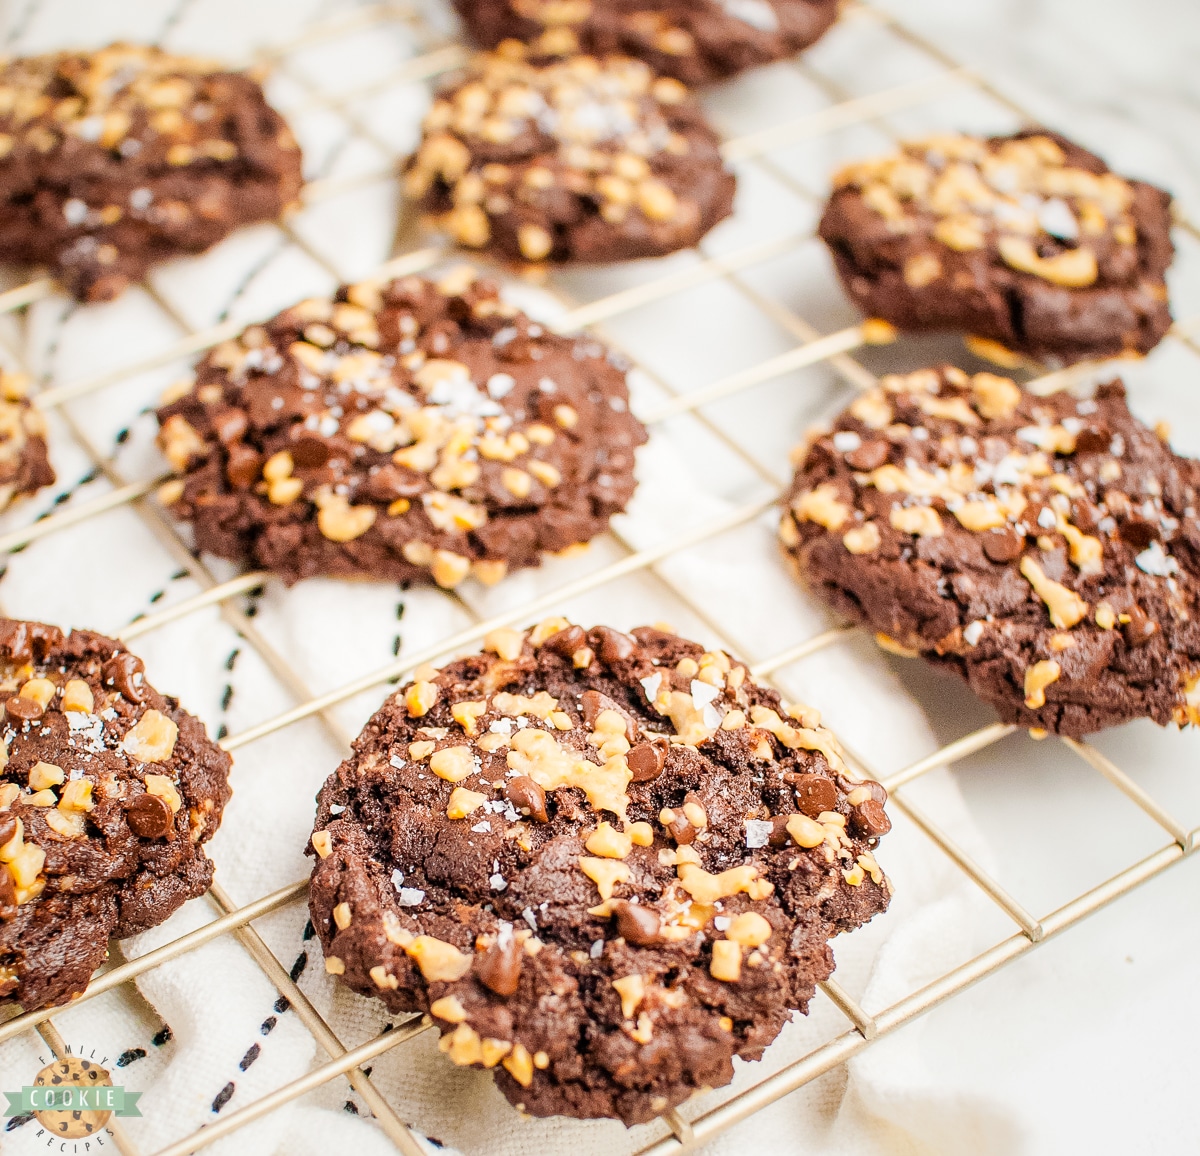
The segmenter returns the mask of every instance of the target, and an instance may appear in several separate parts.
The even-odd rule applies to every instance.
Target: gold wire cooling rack
[[[3,556],[120,507],[131,507],[202,592],[140,617],[120,633],[128,643],[206,607],[213,607],[262,660],[296,702],[291,708],[221,740],[233,752],[313,716],[343,749],[349,737],[329,709],[365,691],[378,691],[424,662],[446,658],[500,625],[529,621],[630,574],[650,574],[716,636],[725,638],[721,625],[657,566],[678,553],[753,522],[770,509],[786,482],[736,430],[714,419],[707,407],[808,367],[828,366],[843,391],[871,388],[877,377],[856,354],[879,339],[870,322],[826,333],[750,280],[747,272],[812,244],[812,231],[794,233],[713,255],[706,244],[690,265],[651,266],[646,280],[580,303],[567,289],[570,278],[555,274],[546,286],[567,307],[554,326],[562,333],[589,330],[613,347],[602,325],[706,285],[720,282],[782,334],[790,348],[706,385],[682,391],[642,362],[638,367],[658,389],[658,399],[639,414],[649,427],[684,416],[702,426],[769,488],[771,496],[742,505],[651,549],[636,549],[610,530],[621,557],[486,621],[453,593],[443,593],[474,619],[470,626],[322,694],[314,694],[254,622],[240,597],[274,580],[259,571],[220,581],[190,547],[152,498],[163,477],[128,478],[71,412],[71,403],[210,348],[245,328],[245,318],[198,330],[150,283],[142,288],[182,336],[155,354],[109,372],[41,390],[39,404],[55,413],[108,487],[100,497],[63,501],[28,525],[0,535]],[[1160,847],[1052,910],[1035,915],[908,797],[904,788],[936,768],[949,767],[993,745],[1016,729],[996,722],[973,731],[893,774],[880,776],[851,753],[858,770],[881,778],[899,811],[1016,927],[1008,936],[891,1005],[869,1013],[831,978],[820,989],[845,1017],[845,1028],[781,1070],[717,1102],[690,1121],[674,1109],[660,1118],[660,1135],[638,1156],[665,1156],[697,1148],[752,1114],[825,1073],[1181,861],[1195,849],[1200,828],[1187,829],[1107,756],[1088,742],[1061,741],[1155,823],[1168,838]],[[376,183],[394,181],[400,153],[360,112],[364,101],[434,78],[465,60],[464,48],[445,39],[420,10],[399,3],[345,8],[315,19],[295,38],[260,55],[256,64],[295,83],[304,95],[288,116],[317,111],[338,117],[346,144],[365,140],[390,159],[379,171],[311,178],[303,191],[306,206],[333,201]],[[789,149],[870,126],[894,139],[896,116],[938,100],[981,100],[1010,121],[1033,123],[1036,119],[979,75],[868,2],[847,2],[838,35],[870,36],[873,67],[889,49],[924,62],[919,76],[855,96],[807,57],[788,62],[822,98],[822,106],[725,140],[724,157],[738,169],[766,173],[810,209],[819,204],[827,172],[810,172],[812,188],[784,160]],[[399,1151],[414,1156],[422,1151],[413,1133],[371,1081],[366,1064],[434,1026],[418,1015],[352,1049],[345,1046],[252,925],[256,919],[305,900],[307,879],[238,906],[217,882],[208,895],[219,916],[151,952],[97,975],[80,1002],[127,985],[138,976],[224,935],[236,937],[329,1057],[304,1075],[160,1150],[157,1156],[179,1156],[199,1150],[332,1080],[345,1077]],[[294,64],[307,48],[390,27],[402,31],[415,52],[399,69],[355,87],[328,92]],[[767,680],[844,638],[849,628],[832,628],[752,663],[754,676]],[[0,1025],[0,1043],[35,1030],[57,1054],[65,1047],[52,1018],[61,1008],[23,1013]],[[40,277],[0,294],[0,312],[23,321],[30,306],[56,292],[52,279]],[[373,274],[381,279],[429,270],[453,254],[434,245],[399,254]],[[285,221],[278,225],[280,246],[293,246],[339,281],[345,279],[327,255]],[[1166,341],[1200,358],[1200,316],[1176,323]],[[1096,369],[1088,365],[1032,376],[1031,388],[1047,391],[1068,386]],[[124,1156],[139,1152],[115,1118],[108,1127]],[[1200,241],[1196,227],[1179,212],[1178,233]],[[1,353],[10,365],[19,361],[9,340]]]

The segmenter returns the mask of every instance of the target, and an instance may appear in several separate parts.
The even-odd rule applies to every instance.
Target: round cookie
[[[10,60],[0,70],[0,261],[46,264],[69,291],[85,301],[109,300],[143,277],[152,263],[181,254],[202,252],[243,224],[273,219],[297,199],[301,183],[300,152],[283,119],[267,105],[260,86],[247,75],[222,70],[206,61],[170,55],[152,47],[116,44],[92,53],[61,53]]]
[[[309,299],[209,353],[186,393],[160,408],[160,445],[182,479],[168,484],[163,495],[178,516],[193,521],[198,548],[274,571],[289,583],[318,574],[400,581],[430,579],[450,589],[471,574],[489,585],[514,568],[537,565],[543,552],[559,552],[602,532],[634,492],[634,449],[646,440],[645,430],[630,412],[624,371],[594,339],[555,336],[500,299],[496,286],[461,268],[437,284],[418,278],[343,287],[334,299]]]
[[[45,418],[28,397],[29,381],[25,376],[0,370],[0,512],[17,499],[55,482],[55,475],[48,458]]]
[[[731,212],[736,179],[722,164],[717,136],[683,85],[670,78],[656,78],[646,64],[628,58],[577,56],[540,65],[523,60],[521,45],[513,43],[502,53],[482,55],[440,91],[425,121],[422,144],[406,166],[405,183],[409,196],[460,244],[528,262],[604,262],[659,256],[692,246]]]
[[[780,526],[781,540],[800,577],[835,609],[879,634],[884,647],[919,654],[961,676],[1005,721],[1074,737],[1144,716],[1164,725],[1200,722],[1200,462],[1174,455],[1166,441],[1130,415],[1121,382],[1110,382],[1085,399],[1063,392],[1039,398],[1004,377],[945,368],[886,378],[836,419],[833,430],[816,432],[804,447]]]
[[[848,166],[834,176],[834,191],[819,226],[847,292],[864,312],[910,331],[958,330],[1034,358],[1061,363],[1150,351],[1172,324],[1164,275],[1173,258],[1169,195],[1155,186],[1113,175],[1100,158],[1056,134],[1029,129],[1012,136],[986,139],[949,135],[909,142],[894,154]]]
[[[838,0],[598,0],[455,0],[455,6],[474,40],[490,49],[511,38],[526,42],[534,55],[552,57],[583,51],[598,55],[621,53],[644,60],[659,74],[675,77],[690,85],[701,85],[796,54],[819,39],[837,18]]]
[[[442,1033],[441,1048],[454,1063],[492,1069],[505,1096],[534,1116],[615,1117],[630,1125],[649,1120],[697,1091],[730,1082],[733,1056],[755,1060],[834,968],[829,939],[886,909],[891,891],[873,856],[879,838],[890,829],[882,786],[854,779],[815,709],[783,706],[777,693],[752,682],[744,664],[658,629],[584,629],[558,617],[527,633],[502,628],[484,638],[485,652],[417,672],[372,718],[318,798],[310,910],[330,971],[359,993],[375,995],[392,1011],[429,1011]]]
[[[112,639],[87,631],[64,632],[42,624],[0,618],[0,699],[4,715],[3,746],[5,757],[0,774],[0,1004],[17,1003],[27,1010],[64,1002],[83,990],[106,955],[109,937],[123,938],[159,924],[186,901],[208,889],[213,870],[202,846],[216,831],[229,795],[229,756],[208,738],[202,724],[146,682],[141,661]]]

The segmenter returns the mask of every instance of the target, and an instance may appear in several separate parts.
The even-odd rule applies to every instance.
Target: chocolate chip
[[[1024,545],[1024,538],[1014,529],[1008,526],[986,531],[982,536],[982,548],[986,557],[994,563],[1003,565],[1013,562],[1020,554]]]
[[[869,838],[879,837],[891,830],[891,823],[881,803],[873,798],[867,800],[851,812],[850,821],[853,828],[858,833]]]
[[[15,816],[9,815],[0,815],[0,847],[2,847],[11,840],[16,833],[18,820]]]
[[[333,454],[328,441],[310,435],[302,434],[295,439],[290,448],[291,456],[296,467],[306,469],[316,469],[325,465]]]
[[[170,806],[160,797],[147,793],[143,793],[132,800],[126,809],[126,819],[131,830],[142,839],[158,839],[166,836],[173,826]]]
[[[546,806],[546,795],[544,790],[538,783],[528,776],[517,776],[506,781],[504,791],[506,797],[516,809],[543,823],[549,822]]]
[[[1122,633],[1127,644],[1132,648],[1138,648],[1146,644],[1159,630],[1158,623],[1151,618],[1135,602],[1128,611],[1130,621],[1122,625]]]
[[[638,646],[636,640],[628,635],[609,627],[597,626],[588,633],[587,640],[601,661],[607,665],[612,666],[631,657],[637,652]]]
[[[16,906],[16,890],[15,881],[10,870],[7,865],[0,865],[0,917],[15,914]]]
[[[521,971],[521,948],[513,935],[507,934],[497,938],[478,961],[475,967],[476,976],[482,984],[498,995],[506,997],[511,996],[518,990]]]
[[[572,625],[546,639],[543,644],[543,648],[567,658],[571,658],[578,650],[587,645],[587,636],[583,628],[577,625]]]
[[[1138,518],[1131,518],[1121,523],[1119,532],[1122,540],[1138,551],[1146,549],[1158,536],[1158,527],[1152,522]]]
[[[1107,429],[1091,427],[1086,427],[1076,435],[1075,446],[1075,454],[1079,455],[1104,452],[1108,451],[1112,440],[1111,434]]]
[[[585,724],[594,731],[596,720],[604,710],[612,710],[621,715],[625,722],[627,740],[632,744],[637,741],[637,731],[633,722],[619,703],[601,692],[586,689],[581,696],[581,703]]]
[[[230,484],[239,489],[249,489],[258,478],[264,461],[263,457],[251,447],[241,443],[236,443],[229,446],[225,472]]]
[[[832,781],[819,774],[793,774],[785,775],[785,780],[791,784],[795,793],[798,808],[804,815],[815,819],[820,813],[836,809],[838,798],[837,788]]]
[[[33,699],[16,696],[5,702],[5,712],[9,720],[18,724],[38,721],[44,716],[44,709],[39,702]]]
[[[790,840],[790,835],[786,828],[789,816],[782,815],[771,817],[771,830],[768,841],[770,846],[779,847],[787,845]]]
[[[695,839],[698,832],[681,812],[673,812],[673,817],[667,825],[667,829],[677,844],[686,845],[691,844]]]
[[[888,460],[889,448],[887,441],[880,439],[863,442],[857,449],[845,454],[845,461],[853,469],[864,472],[868,472],[878,468]]]
[[[655,780],[663,771],[669,749],[669,741],[663,736],[651,740],[640,742],[629,751],[626,757],[627,764],[632,771],[632,782],[647,782]]]
[[[144,672],[144,665],[140,659],[128,652],[120,652],[108,660],[102,668],[102,676],[105,682],[112,685],[129,701],[140,704],[145,698],[145,685],[142,676]]]
[[[618,932],[627,942],[636,946],[649,946],[659,942],[660,922],[658,914],[651,908],[638,904],[622,901],[615,907],[616,927]]]

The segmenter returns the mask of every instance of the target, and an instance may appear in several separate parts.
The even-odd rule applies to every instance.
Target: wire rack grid
[[[318,694],[255,619],[256,595],[277,584],[265,573],[231,574],[201,560],[152,497],[162,478],[147,460],[125,467],[121,437],[106,446],[80,404],[93,399],[149,395],[125,388],[180,365],[290,301],[255,301],[255,278],[272,264],[296,255],[325,287],[364,274],[330,253],[308,218],[378,191],[394,196],[396,165],[413,139],[392,129],[393,98],[418,111],[426,82],[462,62],[465,53],[427,11],[393,3],[317,8],[301,33],[258,54],[279,104],[305,141],[310,167],[303,212],[290,222],[256,231],[260,255],[206,316],[172,293],[170,279],[152,279],[142,287],[165,340],[136,360],[42,389],[40,401],[87,466],[77,485],[10,518],[0,548],[7,555],[88,525],[128,507],[196,591],[136,615],[120,633],[130,643],[212,608],[272,673],[291,705],[220,739],[233,752],[312,718],[343,751],[350,735],[334,709],[358,696],[373,696],[423,662],[446,658],[500,625],[530,622],[630,577],[645,578],[720,644],[745,653],[717,609],[672,577],[671,559],[763,521],[786,483],[786,444],[800,429],[778,418],[776,403],[804,394],[803,417],[844,404],[847,392],[872,386],[876,368],[922,357],[921,342],[875,350],[885,335],[867,323],[829,326],[796,310],[790,284],[816,283],[815,301],[840,301],[810,230],[832,160],[885,144],[914,125],[1001,127],[1033,119],[997,89],[883,12],[854,0],[826,47],[716,92],[708,103],[726,132],[725,155],[743,182],[740,214],[696,253],[619,270],[554,274],[543,288],[559,302],[551,323],[562,333],[588,330],[628,355],[636,368],[638,413],[659,437],[664,427],[737,465],[737,481],[720,512],[648,547],[622,531],[620,519],[587,561],[551,565],[552,579],[535,597],[490,605],[468,595],[430,594],[453,603],[463,626]],[[1064,746],[1152,821],[1160,836],[1153,849],[1037,915],[915,801],[907,789],[935,769],[953,766],[1005,739],[1015,728],[993,722],[971,730],[908,766],[880,770],[846,746],[857,769],[885,782],[898,821],[911,823],[1004,916],[1009,930],[989,947],[888,1006],[868,1010],[831,978],[820,990],[844,1016],[844,1028],[795,1061],[735,1094],[710,1093],[692,1110],[665,1113],[641,1154],[694,1150],[746,1117],[817,1078],[1180,861],[1194,850],[1199,829],[1187,826],[1095,745],[1064,740]],[[434,1026],[416,1016],[348,1048],[253,926],[255,921],[305,899],[305,879],[239,904],[217,883],[209,893],[216,917],[153,951],[100,972],[80,1000],[133,989],[132,980],[221,936],[236,936],[328,1056],[304,1075],[161,1149],[159,1156],[181,1156],[209,1145],[311,1091],[344,1076],[399,1151],[415,1155],[422,1147],[367,1073],[370,1062]],[[672,371],[680,350],[645,339],[684,317],[696,295],[716,292],[731,315],[717,351],[683,326],[701,347],[688,373]],[[309,56],[393,34],[406,57],[353,84],[329,88],[309,66]],[[53,281],[39,277],[0,293],[6,359],[19,365],[38,321],[34,306],[56,299]],[[782,680],[815,654],[848,639],[850,629],[834,625],[753,657],[756,677]],[[373,275],[383,277],[441,268],[452,254],[434,242],[411,248],[416,233],[408,221],[398,232],[394,256]],[[35,1029],[55,1053],[65,1046],[53,1020],[61,1008],[17,1014],[0,1025],[0,1043]],[[1200,357],[1200,316],[1178,322],[1166,342],[1175,351]],[[871,88],[854,89],[838,61],[871,50]],[[1062,388],[1090,375],[1095,366],[1054,373],[1029,369],[1034,388]],[[775,92],[787,94],[785,115],[747,122],[746,109],[768,107]],[[201,1],[180,7],[160,31],[169,48],[182,15],[203,13]],[[1180,213],[1181,260],[1193,256],[1196,228]],[[109,1126],[119,1150],[129,1156],[139,1149],[115,1119]],[[1020,756],[1037,761],[1043,748],[1026,742]],[[783,197],[790,213],[763,211]],[[37,14],[34,0],[13,39]],[[779,230],[780,219],[810,226]]]

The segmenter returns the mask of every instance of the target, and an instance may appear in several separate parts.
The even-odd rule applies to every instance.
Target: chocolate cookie
[[[260,86],[248,76],[221,70],[209,62],[169,55],[156,48],[117,44],[92,53],[60,53],[8,61],[0,74],[0,260],[46,264],[70,292],[87,301],[111,300],[163,258],[204,251],[242,224],[273,219],[297,198],[301,182],[299,149],[282,119],[266,103]]]
[[[721,161],[718,138],[683,85],[672,78],[656,78],[646,64],[627,58],[578,56],[540,66],[526,61],[515,41],[503,53],[483,55],[441,91],[425,121],[423,142],[406,167],[405,185],[410,196],[462,245],[532,262],[604,262],[662,255],[691,246],[731,212],[736,180]]]
[[[215,833],[229,795],[229,757],[207,737],[203,725],[144,680],[142,662],[113,640],[89,631],[64,632],[42,624],[0,618],[0,690],[5,718],[0,776],[0,1005],[17,1002],[27,1010],[66,1001],[83,990],[106,955],[109,937],[126,937],[161,923],[188,899],[204,893],[212,879],[212,865],[201,846]]]
[[[441,1048],[455,1064],[492,1068],[506,1097],[529,1113],[644,1122],[704,1088],[728,1084],[734,1056],[755,1060],[834,968],[828,940],[886,909],[891,891],[873,855],[879,838],[890,829],[882,786],[853,779],[813,708],[782,705],[778,693],[755,684],[735,659],[653,628],[585,630],[556,617],[526,633],[504,628],[484,638],[485,652],[424,670],[383,704],[318,797],[310,910],[330,971],[359,993],[375,995],[392,1011],[428,1011],[442,1032]]]
[[[1149,352],[1172,324],[1164,275],[1172,259],[1169,195],[1155,186],[1113,175],[1100,158],[1056,134],[1030,129],[1012,136],[987,139],[949,135],[911,142],[892,155],[848,166],[834,177],[835,189],[819,226],[849,295],[866,313],[911,331],[960,330],[1038,359],[1063,362]]]
[[[193,521],[199,548],[275,571],[289,583],[318,574],[391,580],[424,579],[451,589],[470,574],[491,585],[512,568],[537,565],[542,552],[558,552],[599,534],[634,492],[634,449],[646,440],[645,430],[629,411],[625,374],[593,339],[557,337],[499,298],[496,286],[461,268],[437,284],[418,278],[343,287],[334,300],[309,299],[214,350],[199,366],[193,387],[159,411],[161,447],[183,479],[168,484],[163,495],[178,516]]]
[[[780,537],[801,578],[839,611],[880,634],[883,645],[916,653],[961,675],[1006,721],[1074,737],[1144,716],[1164,725],[1200,722],[1200,462],[1174,455],[1162,436],[1145,428],[1128,412],[1123,384],[1114,380],[1083,400],[1066,393],[1036,398],[1005,378],[944,367],[885,379],[809,442],[802,455],[780,527]]]
[[[509,39],[524,41],[536,56],[553,57],[582,51],[599,55],[621,53],[644,60],[659,74],[675,77],[690,85],[704,84],[793,55],[811,45],[825,33],[837,16],[838,0],[573,0],[455,0],[455,5],[473,39],[490,49]]]
[[[33,493],[56,480],[48,459],[45,421],[41,412],[32,405],[28,397],[29,381],[25,376],[0,370],[0,511],[6,509],[16,498]]]

